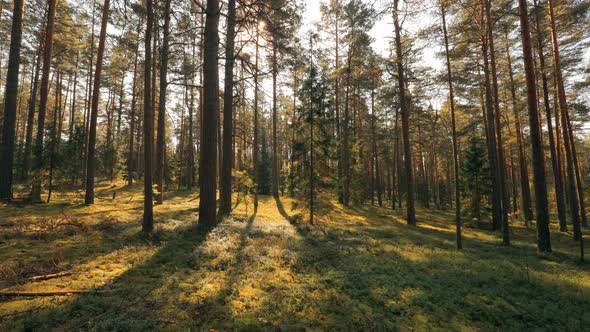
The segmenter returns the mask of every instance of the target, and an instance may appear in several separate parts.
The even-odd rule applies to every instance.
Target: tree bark
[[[272,138],[273,142],[272,161],[272,165],[271,169],[272,173],[272,195],[276,198],[278,198],[279,192],[279,172],[277,152],[278,147],[277,146],[277,77],[278,73],[277,54],[277,47],[276,40],[273,40],[272,51],[272,86],[273,91],[272,104]],[[274,35],[273,39],[277,37]]]
[[[12,200],[13,193],[12,192],[13,170],[15,145],[15,131],[17,111],[18,91],[20,58],[20,54],[22,35],[22,26],[24,6],[24,0],[14,0],[13,6],[14,6],[11,31],[11,36],[7,75],[4,99],[4,119],[2,134],[2,143],[0,146],[0,177],[0,200]]]
[[[350,196],[349,190],[350,184],[350,154],[349,150],[350,128],[350,91],[351,69],[352,53],[353,55],[352,45],[349,45],[347,60],[346,77],[345,106],[344,104],[344,116],[342,129],[343,129],[342,137],[343,142],[342,147],[342,164],[343,178],[339,179],[342,193],[342,204],[348,207]]]
[[[258,22],[256,26],[255,49],[254,84],[254,122],[253,153],[253,167],[254,175],[253,173],[254,183],[254,210],[256,213],[258,206],[258,141],[258,92],[259,88],[258,86],[258,82],[259,46],[259,26]]]
[[[537,41],[540,71],[542,78],[543,97],[548,131],[552,168],[554,177],[555,191],[560,231],[564,232],[567,231],[566,216],[566,210],[562,178],[559,170],[555,139],[554,137],[553,130],[549,94],[548,81],[546,72],[545,59],[543,40],[543,30],[541,30],[540,22],[539,9],[535,10],[536,19]],[[538,5],[537,0],[533,1],[536,8]]]
[[[492,78],[492,82],[494,101],[494,116],[497,145],[497,155],[498,171],[500,176],[499,180],[501,189],[502,223],[502,231],[503,243],[506,245],[510,245],[509,229],[508,222],[508,214],[510,206],[509,196],[506,181],[507,175],[504,154],[502,135],[501,118],[501,111],[499,101],[498,85],[494,39],[493,30],[494,26],[491,13],[491,0],[485,0],[486,19],[488,35],[489,51]]]
[[[139,47],[139,30],[137,44],[135,50],[134,64],[133,75],[131,109],[130,117],[129,142],[128,152],[127,169],[127,183],[130,187],[133,183],[134,171],[137,172],[137,169],[134,170],[134,143],[135,133],[136,111],[136,106],[137,100],[136,96],[137,76],[137,70]]]
[[[161,53],[160,72],[160,88],[158,108],[158,121],[157,134],[156,157],[156,168],[157,186],[158,194],[156,198],[158,204],[163,204],[164,185],[166,138],[166,101],[167,79],[169,52],[170,18],[170,12],[171,0],[165,0],[164,15],[163,37]]]
[[[506,48],[506,53],[510,83],[510,88],[512,103],[513,113],[515,121],[515,131],[518,149],[518,156],[520,175],[521,196],[522,202],[522,208],[526,225],[528,225],[529,221],[533,219],[533,213],[531,203],[531,198],[529,182],[528,168],[526,160],[526,156],[524,150],[524,141],[522,132],[520,116],[517,104],[516,90],[509,47],[507,43]]]
[[[43,68],[40,93],[40,103],[35,147],[34,150],[33,178],[31,194],[31,200],[36,203],[41,202],[41,190],[42,174],[44,166],[43,148],[45,121],[49,89],[49,76],[50,72],[53,43],[53,37],[55,21],[56,4],[57,0],[50,0],[45,37],[43,59]]]
[[[36,100],[39,83],[39,77],[41,66],[41,62],[43,46],[40,45],[37,52],[34,77],[32,80],[32,86],[30,92],[27,120],[27,126],[26,131],[25,144],[22,167],[22,180],[27,181],[29,177],[29,173],[31,166],[31,153],[33,142],[33,132],[35,113]]]
[[[106,32],[109,12],[110,0],[105,0],[103,7],[103,11],[96,66],[93,85],[92,102],[90,117],[87,164],[85,204],[94,204],[94,180],[96,168],[95,153],[98,108],[100,93],[100,86],[102,67],[106,38]]]
[[[536,82],[529,28],[527,0],[519,0],[520,21],[525,69],[527,92],[527,100],[529,111],[529,120],[533,158],[534,181],[536,208],[537,242],[537,247],[540,252],[550,252],[551,248],[549,226],[549,215],[544,160],[543,148],[540,136],[539,120],[537,100]]]
[[[154,19],[153,0],[146,0],[147,14],[144,52],[145,50],[144,65],[144,109],[143,130],[144,128],[143,140],[144,152],[143,156],[144,160],[144,210],[142,226],[143,233],[150,233],[153,229],[153,200],[152,177],[153,145],[152,108],[153,109],[151,92],[152,92],[151,82],[152,50],[152,32],[154,24]]]
[[[578,206],[578,198],[576,190],[576,180],[573,151],[573,143],[570,139],[567,117],[568,110],[563,79],[562,75],[561,64],[554,12],[554,0],[549,0],[549,13],[551,36],[553,51],[554,69],[561,120],[561,126],[566,157],[569,205],[572,216],[572,223],[575,240],[582,240]]]
[[[445,48],[445,54],[447,70],[447,80],[449,88],[449,96],[451,116],[451,126],[453,145],[453,162],[454,180],[455,202],[455,213],[456,235],[456,245],[458,250],[462,250],[462,232],[460,193],[459,165],[456,128],[455,107],[453,81],[453,74],[450,60],[448,34],[446,23],[446,0],[441,0],[440,6],[441,8],[442,23]]]
[[[72,102],[70,112],[70,117],[69,122],[70,120],[69,133],[69,141],[72,142],[73,140],[74,132],[75,128],[76,108],[76,97],[78,77],[79,59],[79,52],[77,52],[76,59],[76,66],[75,70],[73,87],[72,94]]]
[[[55,155],[57,143],[60,136],[60,131],[61,131],[58,127],[58,118],[60,118],[61,108],[62,88],[63,74],[60,68],[56,74],[55,97],[55,105],[53,115],[53,121],[50,133],[51,135],[51,139],[49,145],[49,177],[47,203],[50,203],[53,187],[53,173],[55,161]]]
[[[402,120],[402,134],[404,146],[404,157],[407,191],[407,207],[407,222],[411,225],[416,225],[415,210],[415,192],[413,174],[411,145],[409,131],[409,116],[408,101],[406,96],[405,85],[404,70],[402,60],[403,54],[401,44],[401,34],[400,30],[398,6],[399,0],[394,0],[393,16],[395,32],[395,45],[397,57],[396,61],[397,65],[397,69],[399,90],[399,95]]]
[[[223,141],[223,154],[220,178],[220,202],[219,215],[228,215],[231,211],[232,172],[233,154],[232,146],[233,132],[233,101],[234,79],[233,75],[235,59],[234,58],[234,48],[236,5],[236,0],[229,0],[228,5],[227,19],[226,44],[225,52],[226,56],[225,63],[224,96]]]
[[[217,124],[217,116],[219,100],[218,95],[218,64],[217,60],[219,43],[218,29],[219,19],[219,0],[207,0],[204,42],[203,83],[203,105],[202,142],[200,158],[200,168],[201,172],[200,183],[199,222],[205,225],[214,225],[216,222],[216,196]]]
[[[488,157],[492,182],[492,227],[494,231],[502,226],[502,187],[500,177],[501,177],[498,159],[497,141],[495,123],[495,119],[493,107],[493,99],[490,76],[490,71],[488,47],[487,34],[487,29],[483,22],[485,19],[485,2],[488,0],[481,0],[481,11],[482,29],[484,32],[481,37],[484,77],[485,99],[485,111]]]

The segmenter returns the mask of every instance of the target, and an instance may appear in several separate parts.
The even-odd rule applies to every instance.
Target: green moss
[[[586,312],[590,305],[590,277],[588,264],[578,264],[576,243],[566,234],[553,233],[554,254],[535,253],[535,232],[513,221],[511,248],[502,246],[500,234],[472,228],[465,228],[464,251],[454,250],[453,213],[418,210],[419,227],[406,226],[401,214],[376,207],[359,206],[346,209],[332,201],[325,204],[314,227],[300,223],[304,212],[291,209],[297,203],[285,198],[281,202],[262,195],[257,217],[245,216],[245,205],[238,204],[234,214],[212,230],[196,227],[198,202],[190,192],[169,192],[163,205],[156,206],[156,233],[148,238],[141,233],[141,188],[105,185],[98,189],[97,205],[89,206],[78,205],[81,199],[70,193],[58,193],[53,203],[22,208],[0,205],[0,219],[2,268],[19,265],[24,271],[19,283],[2,279],[2,289],[33,291],[67,289],[97,289],[107,291],[103,294],[42,298],[0,298],[0,330],[22,330],[25,326],[35,330],[57,329],[130,331],[165,330],[406,330],[584,330],[590,328],[590,319]],[[47,220],[65,215],[84,226],[33,236],[21,228],[35,230]],[[32,274],[43,274],[43,269],[67,270],[75,273],[70,276],[33,283],[23,280]],[[116,200],[111,199],[113,190],[117,191]]]

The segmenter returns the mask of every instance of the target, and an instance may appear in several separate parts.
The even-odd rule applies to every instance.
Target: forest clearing
[[[243,201],[237,204],[231,217],[209,230],[199,228],[194,222],[198,213],[196,200],[186,191],[168,192],[165,204],[155,207],[156,232],[149,239],[141,234],[141,189],[105,184],[97,185],[97,203],[91,207],[78,203],[81,194],[69,193],[59,194],[51,204],[29,207],[4,207],[0,210],[2,291],[41,292],[83,290],[91,293],[60,296],[32,296],[1,298],[0,307],[2,329],[19,330],[26,326],[34,330],[202,330],[396,330],[417,329],[485,330],[508,329],[584,330],[590,323],[586,310],[590,299],[590,267],[578,263],[576,243],[565,233],[554,238],[556,253],[536,254],[534,250],[534,230],[519,224],[512,226],[513,246],[504,247],[498,234],[470,227],[464,229],[465,250],[455,250],[452,214],[419,209],[416,217],[421,221],[418,227],[408,228],[401,214],[377,206],[344,207],[335,201],[323,206],[316,226],[308,225],[291,199],[262,196],[257,215],[247,214]],[[32,281],[29,277],[66,271],[73,274],[48,280]],[[46,230],[49,225],[63,227]]]
[[[590,0],[0,0],[0,331],[590,331],[590,265],[587,253],[590,185]]]

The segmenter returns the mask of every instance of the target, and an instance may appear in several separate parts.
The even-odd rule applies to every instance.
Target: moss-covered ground
[[[252,204],[237,203],[232,216],[211,230],[198,227],[198,195],[184,191],[168,192],[164,204],[155,207],[156,233],[148,238],[141,234],[142,198],[140,186],[127,187],[102,183],[97,190],[96,205],[84,206],[82,192],[57,192],[52,203],[32,206],[0,205],[0,289],[4,291],[54,291],[89,290],[93,293],[37,297],[0,297],[0,330],[94,330],[101,331],[196,330],[451,330],[562,330],[581,331],[590,329],[590,265],[578,262],[577,245],[568,234],[552,232],[554,254],[537,254],[535,250],[535,231],[516,222],[512,224],[512,247],[502,246],[499,233],[467,227],[464,233],[464,251],[456,251],[452,212],[418,211],[419,226],[413,227],[404,224],[403,212],[370,206],[344,207],[332,201],[322,206],[314,226],[307,224],[305,214],[291,199],[262,197],[256,216],[252,214]],[[66,271],[72,274],[41,281],[32,281],[30,277]]]

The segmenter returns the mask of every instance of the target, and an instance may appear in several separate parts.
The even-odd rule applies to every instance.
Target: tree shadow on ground
[[[459,252],[454,249],[454,234],[435,222],[412,227],[378,209],[361,207],[347,209],[335,206],[338,210],[325,217],[319,227],[300,223],[301,218],[287,213],[280,199],[275,199],[276,208],[292,227],[284,230],[280,222],[253,216],[243,221],[218,225],[216,229],[204,229],[194,225],[174,231],[175,236],[161,240],[162,248],[154,248],[155,254],[136,264],[102,288],[104,294],[83,296],[55,308],[31,314],[25,324],[33,329],[93,330],[175,330],[220,328],[224,330],[370,330],[445,329],[584,330],[590,326],[585,310],[590,304],[588,281],[576,284],[574,280],[588,277],[588,265],[577,266],[571,261],[560,262],[547,255],[537,255],[528,248],[498,246],[493,235],[481,238],[470,235],[465,238],[465,250]],[[215,235],[219,251],[211,253],[208,237]],[[172,211],[162,218],[174,218],[175,214],[188,212]],[[258,229],[267,222],[276,228]],[[22,325],[7,325],[19,330]],[[568,265],[567,271],[563,271],[563,263]]]
[[[169,241],[159,250],[145,261],[129,269],[104,286],[97,289],[97,294],[82,295],[70,302],[58,307],[29,314],[24,323],[24,328],[34,330],[45,330],[58,327],[63,330],[86,330],[90,329],[103,330],[154,330],[163,323],[159,319],[157,312],[163,298],[180,297],[178,289],[168,284],[173,275],[181,273],[198,268],[199,264],[195,259],[194,250],[206,239],[212,228],[199,225],[192,225],[179,232],[175,238]],[[12,328],[19,329],[23,327],[6,325],[8,329]]]
[[[565,262],[553,255],[537,255],[527,247],[503,247],[492,241],[469,237],[464,245],[473,247],[458,253],[454,247],[454,233],[427,227],[411,227],[386,218],[381,218],[377,212],[357,207],[352,210],[360,220],[341,215],[323,233],[311,232],[294,222],[292,217],[287,214],[281,202],[277,199],[277,207],[281,214],[295,226],[304,238],[300,251],[303,255],[298,262],[298,273],[308,276],[317,276],[318,283],[310,286],[308,301],[314,304],[315,317],[324,317],[320,320],[307,316],[298,317],[308,326],[335,329],[360,329],[451,328],[465,327],[490,329],[507,328],[529,329],[567,326],[574,329],[590,326],[590,319],[586,318],[582,310],[590,301],[590,288],[568,281],[568,276],[560,276],[560,268],[551,262],[558,261],[569,265],[580,273],[588,272],[588,266],[578,266],[570,260]],[[553,308],[553,315],[546,315],[544,310],[534,310],[535,305]],[[278,305],[269,301],[267,310]]]

